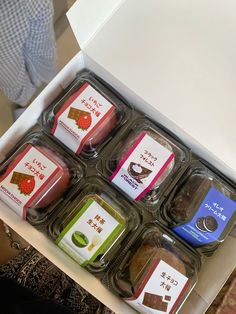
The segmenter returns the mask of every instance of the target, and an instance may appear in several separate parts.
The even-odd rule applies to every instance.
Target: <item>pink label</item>
[[[111,181],[123,190],[133,199],[138,200],[142,198],[154,185],[158,179],[164,171],[168,166],[174,157],[174,153],[165,148],[150,136],[144,132],[143,132],[138,139],[133,145],[124,158],[119,163],[117,168],[110,178]]]
[[[176,308],[178,307],[178,303],[182,301],[181,299],[185,292],[188,286],[189,282],[188,278],[165,262],[161,260],[156,260],[152,267],[143,281],[134,297],[129,299],[124,300],[133,307],[139,312],[145,314],[170,314],[175,313]]]
[[[84,145],[95,131],[115,109],[114,106],[88,83],[84,83],[82,87],[74,94],[69,99],[61,108],[55,116],[55,121],[51,132],[57,138],[78,155],[79,155]]]
[[[6,172],[0,179],[0,198],[8,205],[19,215],[24,219],[26,218],[26,210],[35,199],[49,183],[53,176],[60,170],[58,166],[37,149],[30,144],[22,153],[18,155],[14,161],[9,165]]]

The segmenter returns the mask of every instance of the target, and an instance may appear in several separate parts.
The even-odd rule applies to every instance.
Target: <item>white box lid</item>
[[[234,39],[236,26],[236,2],[231,0],[220,1],[204,0],[148,0],[144,1],[126,0],[80,0],[75,3],[68,13],[68,17],[76,37],[81,47],[88,56],[128,87],[144,101],[143,109],[147,114],[152,115],[154,109],[161,113],[159,121],[172,130],[197,152],[207,159],[232,179],[236,180],[236,133],[234,124],[236,119],[236,43]],[[151,104],[146,107],[145,103]]]

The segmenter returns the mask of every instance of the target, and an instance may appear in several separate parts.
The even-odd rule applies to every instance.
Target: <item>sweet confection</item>
[[[0,180],[1,184],[0,191],[0,198],[14,210],[19,215],[33,224],[38,224],[47,219],[58,202],[63,199],[65,194],[83,175],[83,170],[79,163],[76,164],[68,155],[60,150],[45,135],[40,132],[36,132],[31,134],[23,141],[21,146],[16,150],[12,156],[3,163],[0,169]]]
[[[178,175],[182,171],[185,164],[189,157],[187,149],[163,131],[146,119],[138,119],[133,122],[130,129],[119,139],[119,142],[115,143],[114,148],[108,158],[107,169],[110,175],[109,180],[116,185],[122,190],[131,198],[137,201],[141,200],[151,206],[158,202],[162,192],[167,188],[169,184],[173,184]]]
[[[168,313],[177,313],[186,298],[194,286],[197,280],[197,273],[201,265],[200,256],[189,247],[185,245],[176,238],[164,228],[157,224],[149,224],[145,225],[141,232],[134,241],[128,250],[119,258],[121,259],[117,261],[117,265],[110,275],[110,285],[126,302],[139,312],[144,314],[149,313],[157,313],[161,312]]]
[[[81,72],[78,76],[71,84],[68,89],[42,113],[40,121],[45,129],[53,136],[76,154],[87,159],[96,158],[100,150],[106,143],[110,141],[119,128],[125,124],[130,114],[131,109],[121,99],[116,92],[110,89],[106,84],[101,82],[95,75],[89,72]]]
[[[207,255],[211,255],[224,240],[232,228],[236,220],[236,192],[235,187],[227,182],[200,162],[194,161],[189,167],[173,190],[170,195],[163,204],[161,211],[162,216],[173,230],[177,234],[194,247],[197,248]]]
[[[119,193],[114,190],[101,179],[90,177],[75,196],[64,205],[61,211],[49,226],[49,235],[63,251],[73,258],[77,263],[92,272],[100,272],[104,270],[115,256],[121,245],[129,235],[137,229],[140,221],[138,211],[132,206],[120,197]]]

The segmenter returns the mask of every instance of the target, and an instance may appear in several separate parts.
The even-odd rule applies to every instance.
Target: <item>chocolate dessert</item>
[[[171,146],[162,136],[155,132],[150,130],[144,130],[144,131],[140,131],[135,134],[129,138],[128,139],[123,145],[122,150],[121,150],[116,158],[117,162],[113,165],[114,169],[116,168],[120,160],[124,159],[123,158],[127,153],[140,136],[141,133],[144,132],[147,134],[155,140],[160,144],[171,152],[173,151],[172,147]],[[158,188],[167,177],[170,173],[174,167],[175,163],[174,157],[167,167],[159,177],[154,185],[150,191],[150,193]]]
[[[191,218],[194,214],[196,210],[199,203],[199,199],[198,195],[205,191],[206,193],[210,186],[202,176],[198,175],[192,175],[188,180],[187,184],[182,184],[176,192],[175,196],[170,205],[168,209],[168,213],[174,221],[178,223],[185,222]]]
[[[154,261],[158,259],[162,260],[178,271],[184,275],[186,275],[186,269],[184,263],[173,253],[162,247],[153,246],[149,244],[143,244],[136,252],[133,256],[131,261],[129,267],[130,280],[135,290],[137,290],[145,276],[149,270],[152,266]]]

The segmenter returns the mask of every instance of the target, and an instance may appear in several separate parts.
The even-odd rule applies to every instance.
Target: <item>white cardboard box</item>
[[[126,0],[78,0],[68,13],[69,20],[82,49],[51,82],[16,122],[0,139],[0,161],[36,121],[41,112],[73,79],[78,71],[84,68],[90,69],[110,84],[127,98],[132,104],[163,124],[176,134],[191,148],[210,162],[233,180],[236,181],[236,134],[234,125],[236,116],[236,60],[235,21],[236,3],[231,0],[220,1],[202,0],[148,0],[144,1]],[[114,296],[91,275],[80,267],[62,252],[42,234],[25,222],[20,220],[4,203],[0,202],[0,217],[30,243],[82,286],[117,313],[135,313],[130,307]],[[199,276],[199,282],[181,310],[182,314],[199,314],[204,313],[236,265],[236,239],[230,235],[215,255],[206,261]]]

